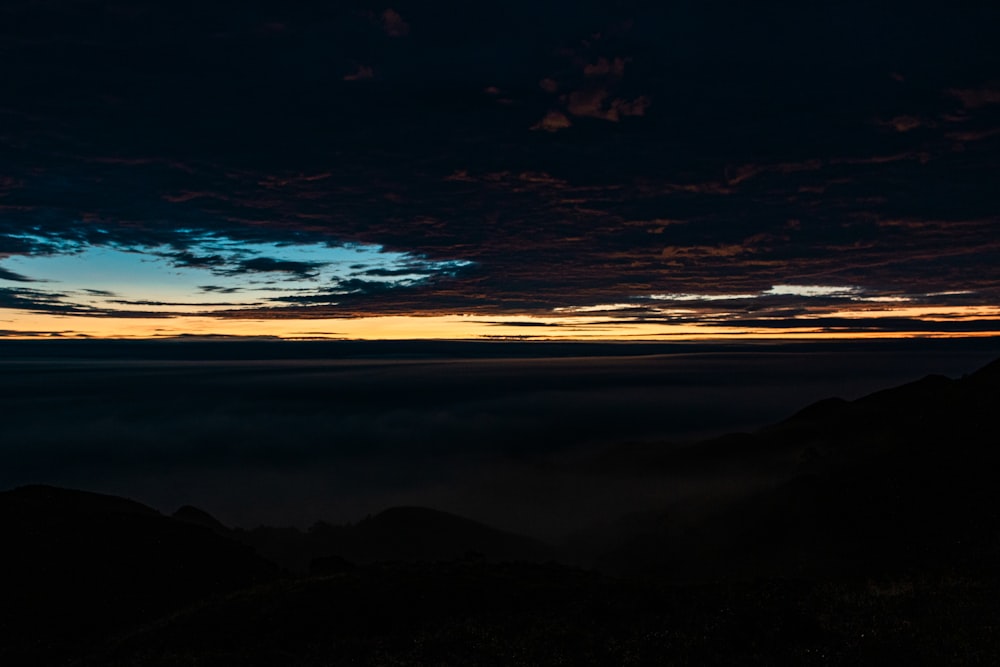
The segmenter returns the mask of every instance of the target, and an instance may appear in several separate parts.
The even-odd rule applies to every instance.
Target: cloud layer
[[[967,332],[994,329],[1000,297],[997,162],[1000,145],[1000,51],[992,46],[1000,18],[985,8],[958,5],[943,13],[910,6],[903,13],[851,3],[761,17],[736,3],[722,12],[699,6],[605,8],[567,3],[474,3],[438,11],[415,3],[390,7],[361,2],[296,5],[261,0],[232,7],[57,2],[10,2],[0,10],[5,91],[0,113],[0,303],[15,320],[23,313],[134,318],[138,315],[84,291],[105,289],[86,274],[54,282],[28,271],[28,259],[105,249],[130,251],[213,276],[238,276],[252,289],[278,289],[271,299],[220,299],[219,318],[308,318],[401,315],[560,317],[587,309],[621,321],[873,331]],[[282,248],[357,244],[405,255],[425,269],[395,281],[371,271],[329,281],[318,265],[277,252],[226,262],[197,244],[206,235],[235,244],[270,244]],[[776,285],[848,286],[850,291],[825,295],[768,293]],[[147,294],[127,301],[209,303],[196,289],[184,299]],[[685,301],[686,314],[652,294],[702,294],[712,298]],[[206,311],[147,307],[144,311],[162,319]],[[716,296],[754,294],[720,307]],[[222,290],[239,287],[206,279],[198,284]],[[303,282],[302,292],[283,292],[291,278]]]

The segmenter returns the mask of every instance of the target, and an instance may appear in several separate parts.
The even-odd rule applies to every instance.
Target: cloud
[[[549,110],[541,120],[530,128],[533,130],[541,130],[549,132],[556,132],[560,130],[568,128],[572,126],[571,122],[564,113],[554,110]]]
[[[973,88],[955,88],[948,91],[950,95],[958,99],[963,106],[968,109],[977,109],[992,105],[1000,104],[1000,85],[994,84]]]
[[[595,64],[587,64],[584,68],[584,74],[589,77],[607,77],[613,79],[619,79],[624,76],[626,59],[620,57],[616,57],[610,60],[601,56]]]
[[[721,244],[715,245],[669,246],[663,248],[660,253],[661,258],[672,260],[698,260],[708,258],[725,258],[736,257],[748,253],[754,252],[753,248],[742,244]]]
[[[571,114],[576,116],[597,118],[613,122],[619,122],[624,116],[643,116],[650,105],[650,99],[645,96],[640,96],[631,100],[620,98],[609,99],[609,91],[604,88],[589,88],[568,93],[564,98],[567,111]]]
[[[480,322],[489,326],[516,327],[552,327],[563,328],[567,326],[572,326],[566,323],[554,322],[530,321],[518,321],[514,320],[510,321],[491,321],[485,320]]]
[[[569,93],[565,98],[566,107],[569,113],[578,116],[592,117],[618,121],[618,114],[610,108],[605,108],[605,102],[608,97],[608,91],[603,88],[592,88],[584,90],[580,90]]]
[[[175,302],[163,301],[143,300],[109,299],[108,303],[120,305],[154,307],[188,307],[192,308],[201,307],[238,307],[245,306],[245,303],[222,302]]]
[[[1000,135],[1000,127],[994,127],[985,129],[948,132],[945,136],[949,139],[960,142],[966,143],[982,141]]]
[[[68,331],[34,331],[8,330],[0,329],[0,338],[60,338],[68,336],[71,337],[87,337],[80,334]]]
[[[73,303],[69,294],[31,289],[22,289],[0,288],[0,308],[7,308],[37,313],[94,317],[148,318],[169,317],[173,314],[151,312],[127,311],[94,307],[89,305]]]
[[[644,116],[651,103],[649,95],[640,95],[636,97],[624,97],[616,94],[625,75],[626,64],[632,59],[619,56],[609,58],[601,55],[595,62],[584,63],[582,68],[583,78],[576,75],[576,82],[562,85],[551,77],[543,78],[539,83],[540,87],[549,94],[554,94],[562,88],[568,90],[558,98],[565,113],[573,116],[595,118],[618,123],[623,117]],[[537,124],[533,129],[546,129],[544,122]],[[574,57],[575,62],[579,65],[579,61]]]
[[[898,115],[887,121],[879,121],[879,124],[885,127],[889,127],[900,133],[905,133],[920,128],[934,127],[935,123],[910,115]]]
[[[539,83],[540,88],[548,93],[553,94],[559,90],[559,86],[558,82],[551,78],[547,77],[542,79]]]
[[[408,276],[421,271],[421,267],[405,267],[396,269],[374,268],[365,268],[361,271],[361,275],[365,275],[375,277],[389,277]]]
[[[611,111],[620,117],[629,116],[644,116],[651,103],[648,97],[644,96],[639,97],[629,100],[619,98],[615,99],[611,102]]]
[[[374,71],[372,67],[364,65],[359,65],[355,71],[343,76],[343,81],[355,81],[372,79],[374,76]]]
[[[70,313],[90,313],[93,309],[73,305],[62,301],[67,296],[63,293],[24,288],[0,288],[0,308],[22,309],[34,312]]]
[[[64,257],[87,248],[153,248],[181,274],[209,273],[191,283],[191,301],[211,300],[203,294],[287,287],[311,268],[239,265],[256,257],[306,262],[318,257],[275,250],[297,244],[374,247],[439,261],[466,259],[476,265],[457,274],[427,269],[425,284],[332,297],[333,279],[312,286],[315,303],[272,302],[268,317],[467,313],[526,316],[562,307],[617,303],[654,293],[751,293],[778,284],[852,284],[892,293],[970,289],[980,303],[998,303],[996,219],[996,87],[990,62],[969,57],[969,44],[988,43],[996,25],[958,6],[945,26],[910,16],[922,29],[904,31],[900,23],[831,21],[810,32],[777,30],[765,44],[728,15],[699,9],[679,23],[654,3],[628,10],[632,30],[610,30],[624,19],[588,3],[567,12],[461,2],[424,24],[427,39],[386,41],[382,11],[361,15],[351,3],[311,3],[299,9],[271,0],[247,4],[249,32],[229,24],[224,36],[205,29],[205,4],[163,4],[144,20],[119,17],[114,25],[77,20],[67,0],[17,5],[23,30],[6,41],[10,94],[4,96],[0,129],[0,177],[0,265],[18,275],[41,278],[25,261],[43,255]],[[848,50],[830,25],[890,25],[891,34],[861,32]],[[367,66],[375,69],[385,85],[327,85]],[[40,43],[58,43],[76,55],[62,64],[33,57]],[[378,273],[409,269],[376,262],[339,277],[392,278]],[[900,70],[907,80],[857,78],[859,63],[876,73]],[[177,56],[168,69],[143,44],[161,44]],[[96,42],[123,56],[113,69],[89,46]],[[64,284],[64,305],[81,297],[86,280]],[[797,70],[823,73],[806,78],[774,63],[795,52]],[[258,34],[265,21],[284,24],[285,37]],[[122,300],[187,301],[133,291]],[[841,20],[865,13],[839,4],[830,11]],[[142,72],[156,72],[157,87],[135,87]],[[241,256],[233,248],[249,242],[272,247]],[[486,87],[493,86],[514,103],[501,108]],[[204,236],[228,239],[225,247],[196,242]],[[255,302],[287,293],[273,290],[262,296],[240,293]],[[886,53],[899,53],[903,62],[880,62]],[[920,48],[931,33],[940,49]],[[7,287],[39,285],[5,281]]]
[[[173,264],[179,267],[202,268],[206,268],[225,267],[228,263],[228,259],[219,254],[207,255],[197,255],[188,251],[167,254]]]
[[[391,8],[387,8],[381,15],[382,24],[383,28],[388,35],[394,37],[400,37],[408,35],[410,31],[410,26],[402,17],[398,12]]]
[[[318,269],[324,264],[320,262],[308,262],[281,260],[265,257],[258,257],[240,262],[231,272],[253,272],[276,273],[288,273],[300,278],[311,278],[316,276]]]
[[[18,273],[0,267],[0,280],[4,280],[14,282],[35,282],[34,280]]]
[[[229,287],[213,285],[201,285],[197,288],[203,292],[214,293],[231,294],[240,292],[244,288],[236,287]]]

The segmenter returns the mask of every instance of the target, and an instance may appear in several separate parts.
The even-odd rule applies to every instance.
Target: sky
[[[0,337],[72,337],[273,336],[286,338],[679,339],[996,335],[1000,329],[1000,6],[982,2],[925,3],[554,2],[183,1],[7,0],[0,10]]]

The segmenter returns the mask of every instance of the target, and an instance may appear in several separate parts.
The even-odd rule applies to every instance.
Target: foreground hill
[[[554,565],[457,563],[364,566],[336,575],[281,581],[206,602],[119,638],[85,664],[103,667],[172,667],[181,665],[257,667],[351,665],[474,665],[504,667],[511,665],[692,665],[992,665],[1000,655],[996,598],[1000,591],[997,581],[931,577],[830,582],[779,580],[671,587],[660,582],[620,579]]]
[[[166,517],[140,503],[112,496],[34,485],[0,493],[0,519],[4,540],[0,558],[3,599],[0,608],[0,664],[55,664],[102,642],[121,629],[153,619],[211,595],[224,593],[275,578],[276,568],[245,547],[208,530]]]
[[[445,512],[420,507],[398,507],[388,509],[353,525],[338,526],[320,522],[304,532],[291,528],[261,527],[250,531],[238,530],[227,533],[233,539],[254,547],[259,553],[293,572],[333,572],[358,564],[385,562],[432,562],[462,559],[485,560],[497,562],[512,561],[542,562],[555,559],[556,551],[541,542]]]

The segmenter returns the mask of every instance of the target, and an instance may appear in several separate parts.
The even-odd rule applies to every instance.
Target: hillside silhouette
[[[453,561],[459,559],[542,562],[556,558],[556,551],[547,545],[527,537],[496,529],[478,522],[441,511],[417,507],[394,507],[352,525],[340,526],[319,522],[305,532],[290,528],[261,527],[248,531],[238,530],[227,533],[233,539],[254,547],[261,554],[293,572],[328,572],[348,568],[352,565],[385,562],[424,562]]]
[[[996,362],[958,381],[937,375],[850,401],[830,398],[807,407],[784,421],[752,433],[727,436],[683,448],[643,449],[630,462],[625,455],[617,465],[676,471],[736,470],[773,479],[764,489],[727,504],[697,508],[676,507],[650,513],[642,524],[599,558],[600,566],[615,571],[658,573],[680,579],[743,576],[793,576],[835,574],[869,574],[917,568],[990,568],[1000,553],[1000,489],[994,479],[1000,459],[1000,363]]]
[[[1000,591],[1000,491],[994,481],[1000,457],[1000,364],[999,360],[959,380],[935,376],[852,400],[822,400],[769,427],[691,444],[630,445],[613,448],[595,459],[605,470],[657,480],[722,471],[762,481],[740,492],[646,508],[574,537],[559,548],[428,507],[395,507],[347,526],[320,522],[305,531],[289,527],[230,528],[203,510],[186,505],[169,517],[133,500],[37,485],[0,493],[0,516],[6,537],[0,556],[3,595],[1,664],[162,665],[472,664],[663,664],[728,664],[991,663],[1000,653],[995,600]],[[589,563],[592,571],[554,563]]]
[[[7,641],[0,642],[0,664],[41,664],[78,653],[132,624],[150,621],[170,611],[202,599],[273,579],[278,569],[246,547],[203,528],[176,521],[134,501],[100,494],[42,486],[30,486],[0,493],[0,519],[4,540],[0,555],[4,599],[0,611],[0,626]]]

